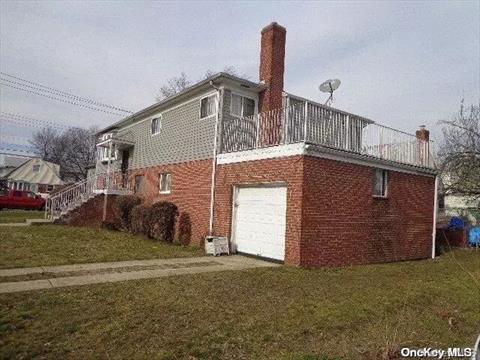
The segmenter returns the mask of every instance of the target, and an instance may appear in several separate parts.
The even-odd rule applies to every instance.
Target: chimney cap
[[[286,32],[286,28],[280,25],[276,22],[271,22],[271,23],[263,28],[261,32],[262,34],[267,31],[273,28],[275,28],[283,32]]]

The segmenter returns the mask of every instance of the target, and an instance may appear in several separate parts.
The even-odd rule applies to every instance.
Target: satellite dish
[[[342,82],[338,79],[329,79],[325,81],[319,86],[319,90],[322,92],[329,93],[330,95],[325,104],[326,105],[331,105],[334,99],[333,98],[333,92],[338,89],[341,83]]]

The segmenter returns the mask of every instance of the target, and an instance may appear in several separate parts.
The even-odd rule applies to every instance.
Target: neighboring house
[[[23,156],[19,155],[7,154],[0,153],[0,179],[4,178],[10,172],[30,159],[32,158],[30,157]]]
[[[414,135],[388,128],[363,117],[338,110],[284,91],[284,65],[286,29],[273,22],[261,31],[260,82],[254,82],[223,73],[217,74],[173,96],[140,111],[102,130],[99,136],[97,164],[89,179],[76,186],[107,194],[136,193],[148,202],[171,201],[191,220],[193,244],[201,244],[207,234],[229,237],[232,251],[269,258],[300,266],[333,266],[425,258],[433,256],[434,206],[436,175],[429,149],[429,131],[422,127]],[[61,215],[53,209],[52,217]]]
[[[56,164],[37,158],[32,158],[16,168],[6,175],[5,177],[8,183],[9,189],[31,191],[37,193],[50,193],[64,184],[60,177],[60,166]]]
[[[449,177],[443,174],[439,189],[440,197],[440,202],[439,210],[443,220],[443,222],[447,222],[453,216],[458,216],[466,220],[472,225],[480,225],[480,199],[470,196],[459,194],[454,194],[444,191],[444,187],[443,184],[448,183]]]

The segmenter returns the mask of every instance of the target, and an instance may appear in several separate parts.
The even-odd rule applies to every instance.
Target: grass
[[[102,262],[143,259],[168,258],[195,256],[201,255],[200,249],[156,242],[144,237],[135,236],[120,232],[96,228],[76,227],[57,225],[42,225],[40,226],[16,227],[0,227],[0,268],[25,267],[97,262]]]
[[[33,210],[0,210],[0,223],[20,223],[24,222],[28,219],[39,219],[44,218],[45,213],[43,211]]]
[[[478,307],[480,296],[480,252],[454,251],[432,260],[332,269],[307,270],[286,267],[191,275],[79,287],[0,295],[0,358],[149,358],[172,359],[400,359],[399,352],[402,346],[442,348],[458,346],[472,347],[479,332],[480,312]]]

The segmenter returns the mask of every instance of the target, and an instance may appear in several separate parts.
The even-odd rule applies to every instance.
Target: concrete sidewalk
[[[34,290],[112,282],[140,279],[164,277],[170,276],[230,270],[240,270],[258,267],[274,267],[280,265],[269,262],[237,255],[231,256],[182,258],[124,261],[118,262],[100,263],[22,268],[0,270],[0,277],[6,278],[14,276],[48,276],[44,279],[22,281],[0,282],[0,293],[7,293]]]

